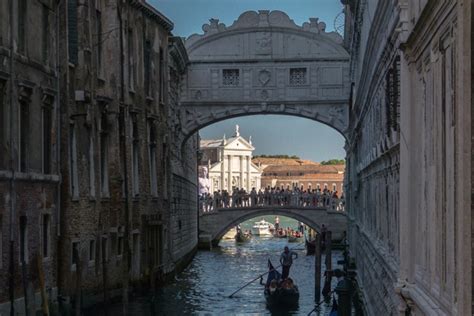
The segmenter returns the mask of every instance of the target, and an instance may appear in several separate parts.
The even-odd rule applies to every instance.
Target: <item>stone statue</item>
[[[240,136],[239,129],[239,125],[236,125],[235,128],[235,136],[238,137]]]
[[[210,192],[210,180],[208,177],[208,171],[207,167],[199,167],[199,174],[200,172],[199,179],[199,194],[201,195],[206,194]]]

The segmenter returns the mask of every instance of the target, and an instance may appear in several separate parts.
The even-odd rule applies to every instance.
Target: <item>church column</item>
[[[232,163],[233,157],[232,155],[228,155],[228,190],[231,195],[232,192]]]
[[[243,158],[244,158],[243,156],[239,156],[240,164],[240,179],[239,184],[240,188],[244,188],[244,163]]]
[[[247,161],[247,185],[249,192],[252,188],[251,187],[251,165],[250,156],[248,156],[246,157]]]
[[[221,178],[220,188],[223,192],[226,188],[225,187],[225,157],[223,152],[220,153],[221,171]]]

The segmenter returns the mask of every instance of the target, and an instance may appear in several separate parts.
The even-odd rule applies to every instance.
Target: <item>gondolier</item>
[[[293,262],[293,255],[295,259],[298,257],[297,253],[293,251],[290,251],[288,247],[286,246],[285,245],[284,252],[281,254],[280,259],[280,263],[282,266],[282,280],[286,279],[289,275],[290,268]]]

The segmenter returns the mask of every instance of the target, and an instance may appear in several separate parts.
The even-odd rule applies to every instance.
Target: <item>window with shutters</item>
[[[136,114],[133,114],[131,122],[132,140],[132,179],[133,195],[138,197],[140,191],[139,184],[139,160],[140,156],[139,149],[139,142],[138,119]]]
[[[109,197],[109,186],[108,163],[108,150],[109,132],[107,116],[107,113],[102,113],[100,123],[100,144],[99,142],[100,150],[100,183],[101,193],[102,197]]]
[[[69,164],[70,186],[71,194],[73,199],[77,199],[79,196],[79,183],[78,179],[77,158],[77,151],[76,132],[76,128],[74,124],[70,124],[69,135]]]
[[[51,139],[52,119],[52,110],[50,106],[44,105],[42,109],[43,134],[43,173],[47,174],[51,173],[51,157],[52,143]]]
[[[89,262],[94,262],[96,257],[96,241],[94,240],[90,240],[89,243]]]
[[[103,46],[102,27],[102,15],[100,10],[96,8],[96,40],[97,38],[96,46],[96,50],[97,76],[99,76],[100,78],[102,66],[102,50]]]
[[[46,64],[48,63],[49,45],[50,33],[49,35],[50,30],[49,25],[49,9],[44,3],[42,6],[42,43],[41,41],[42,47],[42,58],[44,63]]]
[[[159,51],[159,101],[164,101],[165,80],[165,71],[164,66],[165,68],[164,59],[164,53],[162,48],[160,48]]]
[[[155,125],[153,121],[152,120],[149,124],[149,150],[150,172],[150,185],[151,195],[155,197],[157,196],[157,175],[156,154],[156,147],[157,143],[156,134],[156,130]]]
[[[0,150],[3,154],[0,155],[0,169],[6,169],[7,159],[8,154],[6,148],[6,122],[7,116],[5,102],[5,81],[4,81],[0,79]]]
[[[68,16],[67,20],[68,28],[68,56],[69,62],[75,65],[78,63],[78,44],[77,21],[77,0],[68,0]]]
[[[103,236],[101,240],[101,258],[103,262],[108,262],[109,258],[109,248],[108,237],[104,236]]]
[[[90,127],[88,131],[89,135],[89,150],[88,154],[89,158],[89,193],[91,198],[95,198],[96,195],[95,190],[96,192],[95,179],[95,160],[94,139],[94,128]]]
[[[26,47],[27,22],[27,0],[17,0],[18,8],[18,21],[17,19],[18,25],[17,24],[18,29],[17,31],[18,33],[18,51],[24,53],[25,53]]]
[[[290,71],[289,84],[295,86],[301,85],[305,85],[307,82],[307,69],[305,68],[291,68]]]
[[[122,256],[123,252],[123,247],[124,243],[123,241],[124,239],[123,234],[119,234],[117,238],[117,256]]]
[[[240,76],[239,69],[223,69],[222,78],[222,84],[225,86],[239,86],[240,78]]]
[[[129,28],[131,29],[128,29],[128,38],[127,42],[128,48],[128,75],[129,89],[134,90],[136,78],[135,63],[135,49],[133,33],[133,29]]]
[[[152,46],[150,41],[146,40],[144,44],[144,84],[145,92],[147,96],[151,96],[151,70],[152,72],[151,65],[151,60]]]
[[[80,251],[79,247],[80,245],[79,241],[73,241],[71,244],[71,270],[73,271],[77,270],[76,269],[80,259],[80,255],[79,251]]]
[[[0,238],[0,258],[3,258],[3,238],[4,237]],[[0,236],[3,236],[3,219],[1,215],[0,216]],[[0,260],[0,270],[3,266],[3,260]]]
[[[30,122],[29,103],[25,100],[21,100],[19,104],[20,105],[19,126],[20,131],[19,134],[20,153],[19,154],[19,166],[20,172],[28,172],[28,160],[29,138]]]

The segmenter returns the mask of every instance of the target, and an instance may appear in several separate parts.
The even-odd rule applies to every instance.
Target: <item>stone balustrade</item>
[[[201,214],[216,212],[220,209],[241,208],[246,208],[250,209],[258,207],[273,207],[277,208],[282,207],[309,208],[324,208],[328,210],[345,212],[345,202],[344,198],[340,198],[331,193],[291,191],[289,191],[258,193],[235,193],[231,195],[214,194],[214,195],[206,194],[199,196],[199,210]]]

